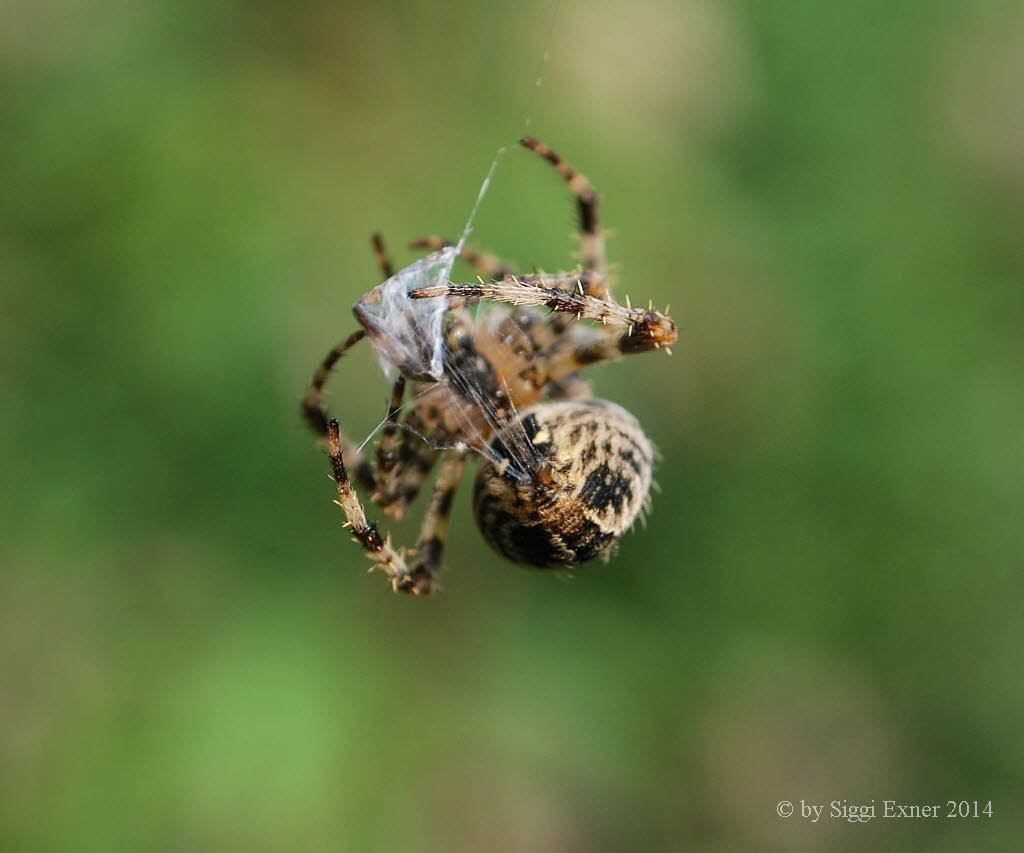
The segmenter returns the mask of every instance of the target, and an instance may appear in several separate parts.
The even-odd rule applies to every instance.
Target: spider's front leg
[[[553,311],[598,321],[604,325],[626,329],[624,333],[610,337],[621,355],[669,347],[679,337],[675,322],[665,314],[653,310],[623,306],[611,301],[587,294],[580,285],[575,291],[515,279],[496,282],[437,285],[410,291],[409,296],[414,299],[444,297],[464,300],[468,303],[479,301],[490,301],[522,306],[545,306]]]

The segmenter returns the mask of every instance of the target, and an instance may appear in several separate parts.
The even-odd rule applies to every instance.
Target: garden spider
[[[520,143],[551,162],[575,195],[581,226],[581,266],[567,273],[519,275],[494,256],[430,237],[413,241],[412,247],[456,254],[479,272],[478,283],[450,284],[447,276],[403,290],[399,321],[417,323],[423,299],[439,306],[437,341],[419,340],[421,346],[435,343],[440,373],[426,369],[419,353],[400,348],[380,312],[395,273],[378,234],[372,242],[386,282],[367,293],[353,308],[361,327],[329,352],[314,376],[302,404],[308,425],[326,441],[340,506],[355,537],[398,592],[429,594],[439,570],[450,510],[470,452],[482,454],[473,497],[474,514],[484,538],[499,553],[512,561],[544,568],[568,567],[606,554],[646,507],[651,481],[653,449],[635,418],[617,404],[590,398],[589,386],[577,375],[584,367],[624,355],[667,347],[677,339],[676,324],[664,313],[616,304],[610,293],[596,192],[587,179],[543,143],[527,137]],[[395,374],[374,466],[341,432],[324,405],[324,387],[333,367],[350,348],[367,336]],[[437,462],[440,468],[410,565],[366,516],[349,473],[371,493],[371,500],[391,519],[401,518]],[[483,301],[514,306],[473,318],[466,306]],[[600,322],[594,325],[572,322],[583,318]]]

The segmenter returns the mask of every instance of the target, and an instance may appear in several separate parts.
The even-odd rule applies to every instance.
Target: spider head
[[[651,479],[653,449],[635,418],[620,406],[601,400],[574,400],[538,404],[507,426],[490,443],[496,462],[481,465],[475,484],[474,511],[482,535],[495,550],[509,560],[543,568],[569,567],[609,552],[621,536],[628,530],[646,505]]]

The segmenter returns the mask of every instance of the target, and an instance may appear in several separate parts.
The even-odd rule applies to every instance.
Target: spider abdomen
[[[495,437],[490,446],[499,461],[482,465],[477,476],[473,504],[478,527],[489,544],[500,554],[514,562],[545,568],[569,567],[606,553],[631,526],[646,505],[651,483],[653,448],[636,419],[621,406],[601,400],[571,400],[538,404],[527,411]]]

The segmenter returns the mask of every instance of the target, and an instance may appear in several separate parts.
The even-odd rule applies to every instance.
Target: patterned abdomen
[[[630,527],[647,504],[651,480],[653,450],[635,417],[619,406],[599,399],[541,403],[525,412],[491,441],[491,448],[501,462],[482,464],[476,479],[473,503],[477,524],[488,543],[508,560],[544,568],[569,567],[606,553]]]

